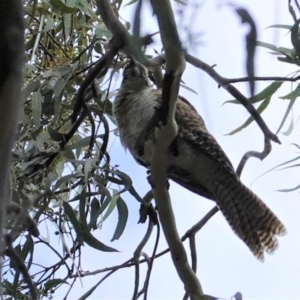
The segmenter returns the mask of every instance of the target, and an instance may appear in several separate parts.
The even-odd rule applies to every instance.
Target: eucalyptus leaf
[[[111,241],[113,241],[119,239],[123,233],[128,219],[128,209],[126,204],[122,198],[120,197],[119,197],[117,202],[118,216],[118,221],[117,226]]]
[[[244,129],[251,124],[254,120],[252,116],[251,116],[245,121],[246,122],[231,132],[225,135],[232,135]],[[260,114],[264,111],[269,104],[271,99],[272,98],[268,97],[261,103],[257,110],[257,111]]]
[[[72,207],[68,202],[63,202],[63,207],[65,211],[65,212],[69,219],[75,231],[77,236],[76,237],[79,244],[82,244],[83,240],[83,233],[81,224],[80,224]]]
[[[39,128],[41,124],[41,112],[42,108],[41,104],[42,100],[42,96],[40,92],[40,90],[37,91],[37,92],[33,94],[32,99],[32,110],[33,122],[37,129],[38,128]]]
[[[277,131],[277,133],[280,132],[280,131],[285,123],[286,120],[296,100],[300,95],[300,84],[298,84],[298,85],[291,95],[291,99],[288,106],[283,118],[281,122]]]
[[[64,13],[72,13],[76,12],[76,9],[71,7],[69,7],[66,5],[60,0],[50,0],[50,2],[53,7],[54,8],[58,10],[60,10]]]

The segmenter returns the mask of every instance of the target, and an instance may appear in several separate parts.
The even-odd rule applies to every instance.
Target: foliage
[[[112,121],[112,98],[116,92],[109,92],[110,82],[124,64],[122,54],[115,59],[114,64],[105,77],[98,78],[94,85],[85,94],[88,117],[81,122],[77,131],[69,133],[72,126],[70,119],[76,97],[88,73],[105,49],[106,44],[111,35],[96,14],[96,7],[91,0],[69,0],[64,3],[60,0],[41,1],[33,0],[26,0],[24,4],[25,11],[26,63],[24,71],[23,106],[18,131],[17,142],[13,152],[13,173],[14,201],[21,203],[29,199],[31,206],[31,215],[40,228],[56,228],[51,232],[47,232],[47,237],[32,238],[30,233],[25,232],[15,237],[15,248],[25,262],[40,296],[50,297],[60,285],[64,284],[74,268],[79,269],[80,265],[73,265],[80,255],[80,249],[85,244],[101,251],[117,251],[95,238],[94,233],[116,208],[119,215],[112,241],[118,239],[123,233],[128,215],[127,203],[122,199],[122,193],[129,190],[138,198],[133,188],[130,178],[116,167],[111,165],[107,145],[110,132],[108,119]],[[17,266],[5,264],[3,286],[5,295],[29,300],[27,288]],[[52,266],[36,266],[34,258],[36,251],[54,251],[50,242],[57,234],[63,244],[62,251],[57,251],[58,262]],[[67,268],[64,279],[57,278],[56,271],[64,264]],[[114,6],[117,13],[122,1],[117,1]]]
[[[267,49],[272,50],[271,55],[275,55],[279,61],[300,66],[300,43],[299,45],[300,37],[299,26],[300,20],[295,20],[294,25],[277,24],[267,27],[270,28],[277,28],[287,30],[290,35],[291,41],[293,48],[278,47],[272,44],[259,41],[257,41],[257,46],[263,47]],[[284,78],[270,78],[273,82],[262,91],[248,100],[252,103],[261,103],[257,110],[260,114],[266,109],[270,102],[273,95],[278,91],[284,82],[296,82],[300,77],[298,69]],[[299,119],[299,115],[294,122],[293,111],[293,107],[300,94],[300,84],[295,84],[290,92],[286,95],[280,96],[280,99],[289,101],[285,112],[277,130],[277,135],[280,131],[284,135],[290,135]],[[294,158],[279,164],[263,174],[261,176],[266,174],[274,170],[285,170],[291,168],[299,167],[299,155]],[[253,122],[253,118],[251,116],[245,121],[246,122],[228,134],[230,135],[234,134],[245,128]],[[277,191],[284,192],[290,192],[299,190],[300,184],[295,187],[280,189]],[[286,131],[282,131],[282,129],[290,115],[291,115],[291,123]],[[240,104],[239,100],[229,100],[224,103]],[[299,149],[298,143],[294,145]],[[264,78],[262,79],[266,80],[269,78]]]
[[[72,279],[71,275],[82,270],[80,259],[82,245],[86,245],[101,251],[113,252],[118,250],[106,245],[94,236],[93,231],[99,229],[115,209],[119,215],[112,241],[120,238],[126,226],[128,211],[126,203],[122,198],[123,192],[130,192],[139,202],[141,199],[134,189],[129,176],[110,164],[110,156],[107,149],[108,141],[111,132],[108,126],[114,122],[112,114],[112,99],[117,92],[111,90],[111,84],[125,64],[125,55],[121,53],[116,56],[106,75],[97,78],[84,94],[84,112],[73,125],[70,120],[74,105],[79,96],[85,81],[96,62],[105,52],[112,35],[96,13],[97,8],[92,0],[42,0],[24,0],[26,32],[25,59],[26,63],[24,71],[23,106],[20,116],[16,146],[13,150],[13,175],[14,201],[19,204],[30,203],[30,213],[39,228],[47,228],[45,237],[33,238],[29,232],[24,232],[15,236],[14,243],[15,250],[23,260],[31,276],[31,279],[41,298],[52,298],[56,291],[61,285],[70,284],[70,290],[77,277]],[[8,259],[4,262],[2,288],[5,299],[31,299],[26,282],[21,275],[19,266]],[[260,42],[256,45],[268,48],[282,62],[300,65],[298,21],[293,26],[285,25],[276,25],[272,27],[291,30],[293,49],[288,49]],[[281,86],[285,79],[273,81],[267,88],[250,98],[251,103],[261,103],[257,112],[262,113],[267,107],[273,95]],[[58,260],[54,265],[36,265],[35,260],[35,252],[47,250],[55,253]],[[288,100],[289,104],[278,131],[281,130],[299,94],[300,89],[298,85],[291,93],[281,98]],[[62,243],[62,248],[59,252],[51,246],[51,240],[56,234]],[[229,134],[234,134],[249,125],[254,119],[250,116],[243,125]],[[117,16],[123,0],[111,1]],[[248,76],[254,78],[253,56],[249,63]],[[56,275],[61,269],[65,270],[64,277]],[[16,217],[12,214],[9,216],[11,224]],[[82,299],[92,293],[95,285]],[[124,22],[128,29],[131,23]],[[237,104],[238,100],[227,101]],[[127,4],[132,4],[138,1],[131,1]],[[251,79],[251,86],[255,82]],[[51,233],[50,228],[55,228]]]

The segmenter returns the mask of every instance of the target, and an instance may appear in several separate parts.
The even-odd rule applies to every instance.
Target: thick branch
[[[119,20],[117,16],[112,8],[110,1],[106,0],[96,0],[97,8],[98,6],[98,11],[104,23],[107,28],[112,34],[114,38],[114,44],[121,50],[126,54],[130,56],[133,56],[144,65],[148,65],[148,61],[142,51],[141,51],[139,43],[130,35],[125,27]]]
[[[1,130],[0,139],[0,202],[0,255],[4,251],[3,229],[5,225],[6,207],[10,203],[11,195],[10,166],[11,162],[11,150],[14,144],[18,110],[19,110],[20,91],[22,82],[22,71],[24,55],[24,34],[23,13],[22,1],[18,0],[2,0],[0,3],[0,88],[0,126]]]
[[[173,262],[186,290],[192,299],[201,299],[203,295],[202,289],[199,281],[188,263],[186,253],[177,231],[176,225],[169,194],[166,188],[166,183],[169,155],[169,148],[177,134],[177,125],[174,119],[176,103],[178,95],[180,80],[185,67],[185,62],[171,6],[168,0],[152,0],[151,3],[158,20],[162,41],[164,46],[166,61],[166,72],[163,83],[162,112],[162,120],[160,120],[163,126],[156,130],[156,142],[150,168],[151,172],[151,180],[153,184],[153,193],[158,207],[158,211],[163,230],[172,255]]]

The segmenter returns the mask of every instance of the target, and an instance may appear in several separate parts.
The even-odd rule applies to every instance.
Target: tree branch
[[[14,144],[17,119],[19,108],[20,93],[22,82],[22,70],[24,62],[24,26],[22,1],[18,0],[4,0],[0,2],[0,66],[0,125],[1,129],[0,140],[0,204],[0,254],[2,255],[5,248],[5,244],[3,236],[4,231],[4,227],[6,223],[6,208],[11,200],[11,182],[10,177],[11,155],[11,150]]]
[[[255,81],[269,81],[288,82],[294,82],[300,80],[300,75],[299,75],[295,77],[289,77],[271,76],[264,76],[260,77],[258,76],[254,76],[253,79]],[[249,77],[242,77],[240,78],[229,78],[227,79],[223,78],[229,83],[249,82]]]
[[[169,147],[177,135],[177,125],[174,118],[181,76],[185,67],[185,63],[184,56],[178,34],[172,9],[168,0],[152,0],[151,3],[158,20],[162,41],[164,47],[166,60],[166,72],[163,82],[162,104],[161,111],[161,126],[155,130],[156,138],[155,148],[150,167],[151,173],[151,180],[153,184],[153,193],[158,209],[159,216],[166,239],[169,246],[173,262],[180,278],[184,284],[186,290],[192,299],[201,299],[203,296],[201,285],[198,279],[188,263],[186,253],[177,231],[175,220],[169,195],[166,187],[166,183],[169,155]]]
[[[130,56],[132,55],[139,61],[144,65],[148,65],[148,61],[138,45],[139,44],[128,32],[124,25],[120,22],[111,6],[110,1],[106,0],[95,0],[98,8],[98,12],[107,28],[111,32],[113,36],[113,42],[118,49],[123,51],[126,55]]]
[[[258,158],[262,160],[271,152],[271,140],[277,143],[281,144],[279,138],[273,133],[269,129],[263,119],[248,99],[242,94],[232,85],[229,82],[229,80],[223,77],[216,72],[213,67],[210,66],[204,62],[186,53],[186,60],[190,63],[196,67],[201,69],[211,76],[218,84],[226,90],[240,102],[248,111],[254,119],[262,131],[265,137],[265,146],[263,152],[251,151],[247,152],[243,157],[239,165],[238,170],[239,177],[246,162],[250,157],[254,157]]]
[[[210,66],[204,62],[186,53],[186,60],[193,65],[198,68],[204,71],[208,74],[222,87],[226,90],[240,102],[248,111],[257,123],[266,137],[267,137],[273,141],[280,144],[280,142],[277,136],[271,132],[260,115],[253,106],[244,95],[239,92],[236,88],[229,83],[227,79],[223,77],[216,72],[213,67]]]

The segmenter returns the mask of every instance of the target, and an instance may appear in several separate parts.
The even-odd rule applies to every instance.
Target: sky
[[[296,156],[298,150],[290,144],[298,142],[299,134],[297,125],[291,135],[285,136],[280,133],[281,146],[273,143],[273,151],[263,162],[257,159],[251,158],[244,169],[241,179],[248,186],[272,209],[285,225],[288,231],[287,235],[279,239],[280,248],[272,255],[266,255],[264,263],[259,262],[230,228],[223,216],[218,212],[196,236],[198,261],[198,270],[197,275],[202,285],[204,293],[225,299],[229,299],[238,291],[243,294],[243,299],[251,300],[266,299],[300,299],[300,258],[300,220],[299,215],[300,209],[299,192],[283,193],[277,189],[291,188],[299,184],[299,173],[298,168],[282,171],[273,171],[259,178],[258,177],[275,166]],[[188,46],[188,51],[210,65],[216,65],[215,70],[224,77],[235,78],[246,76],[245,63],[246,52],[244,37],[248,30],[247,26],[243,25],[230,5],[221,5],[224,1],[200,1],[198,12],[192,15],[179,13],[182,6],[174,5],[181,38],[185,40],[185,24],[190,24],[194,33],[202,33],[198,37],[200,44],[194,47]],[[254,150],[261,151],[264,143],[263,135],[255,123],[237,134],[231,136],[225,135],[242,124],[248,117],[246,110],[238,105],[222,104],[233,97],[215,83],[207,74],[188,65],[183,77],[185,84],[193,89],[197,94],[181,88],[180,93],[192,103],[205,120],[208,128],[222,147],[236,168],[245,151]],[[146,225],[137,224],[139,216],[139,203],[127,192],[123,197],[129,208],[129,221],[124,233],[120,240],[110,243],[116,224],[117,214],[113,215],[105,221],[101,230],[94,232],[95,236],[108,245],[118,249],[120,253],[106,253],[85,249],[83,257],[83,265],[90,271],[119,264],[130,258],[146,231]],[[270,28],[268,26],[276,24],[292,25],[293,21],[287,9],[287,1],[279,0],[257,0],[247,1],[237,0],[235,4],[248,9],[257,24],[258,40],[291,48],[290,37],[287,30]],[[171,182],[170,192],[179,234],[183,235],[191,226],[197,222],[214,206],[213,202],[196,195]],[[182,299],[184,292],[183,286],[178,277],[169,255],[165,255],[155,261],[150,283],[148,299]],[[88,299],[131,299],[134,285],[134,268],[120,270],[105,281]],[[143,196],[149,189],[144,168],[137,165],[129,153],[123,150],[117,137],[111,134],[110,149],[113,164],[120,165],[119,169],[130,176],[138,193]],[[256,57],[256,76],[285,76],[296,70],[295,66],[282,63],[266,49],[258,47]],[[278,98],[287,94],[297,85],[286,82],[273,97],[269,106],[262,116],[273,133],[278,128],[289,102]],[[77,299],[102,278],[103,273],[82,278],[83,287],[79,284],[75,285],[68,299]],[[155,17],[146,8],[142,31],[150,34],[156,30]],[[125,19],[131,21],[132,6],[124,6],[120,15]],[[152,253],[156,228],[144,251],[149,255]],[[241,83],[235,85],[244,95],[249,96],[248,84]],[[260,91],[271,82],[257,82],[256,91]],[[161,237],[158,252],[166,248],[166,241]],[[153,47],[160,52],[161,44],[156,37]],[[294,112],[294,120],[298,118],[299,106],[296,101]],[[288,128],[291,118],[288,119],[283,131]],[[65,289],[61,288],[61,296],[65,295]],[[155,54],[150,49],[149,54]]]

